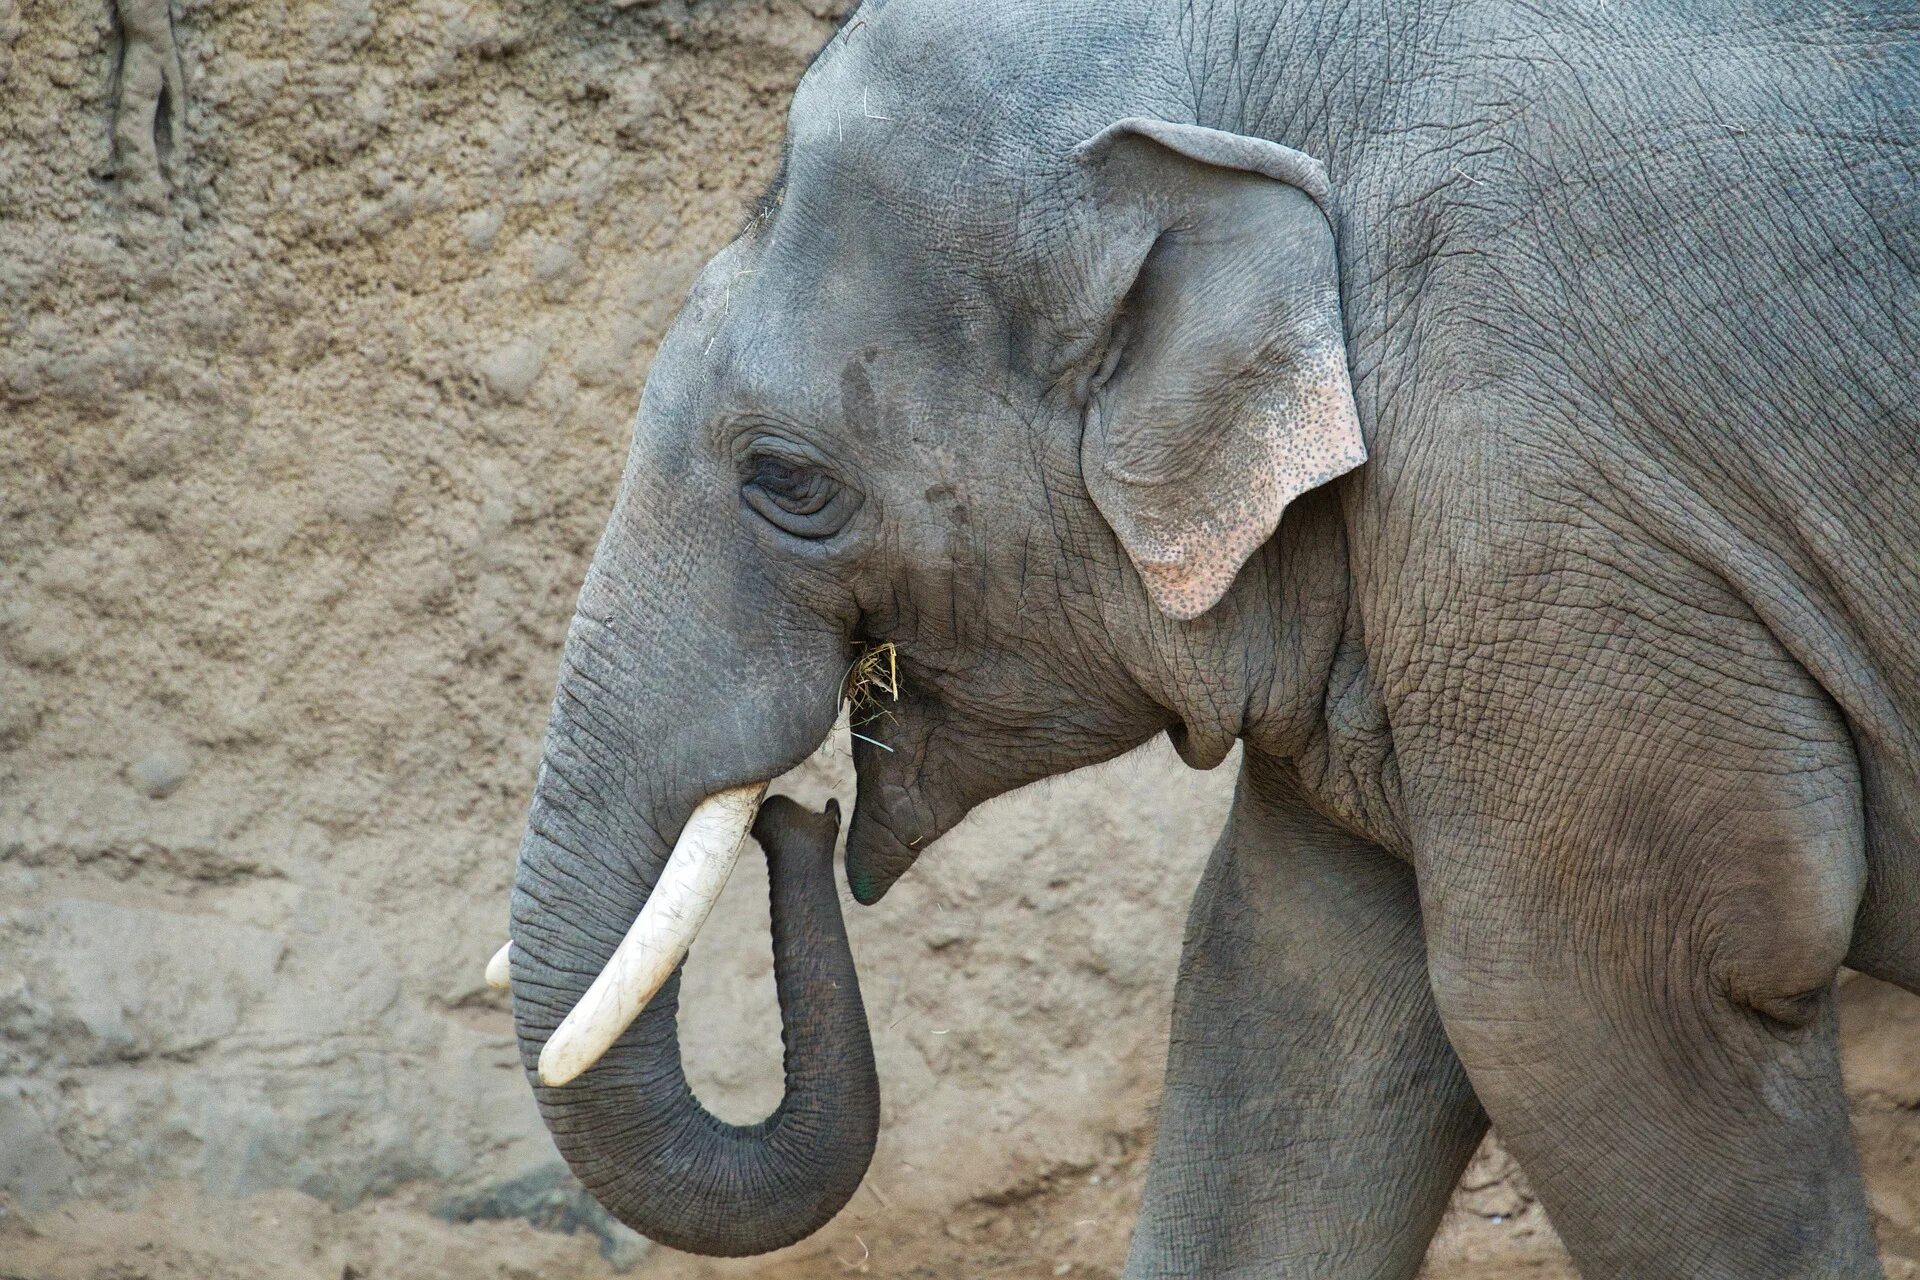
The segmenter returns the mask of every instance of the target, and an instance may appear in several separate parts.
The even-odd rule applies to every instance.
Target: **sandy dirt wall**
[[[597,1212],[560,1170],[517,1067],[506,1003],[480,985],[480,965],[501,938],[515,843],[571,600],[611,499],[648,356],[702,261],[731,235],[774,163],[786,93],[834,21],[836,0],[576,1],[0,0],[0,1275],[44,1278],[659,1276],[1111,1276],[1138,1196],[1184,903],[1223,811],[1232,771],[1190,774],[1162,749],[992,805],[941,844],[880,907],[852,915],[886,1096],[883,1140],[867,1187],[822,1236],[772,1261],[713,1264],[650,1248]],[[762,868],[748,860],[691,964],[686,1035],[697,1088],[724,1115],[745,1120],[776,1098],[778,1059]],[[1852,991],[1863,1124],[1890,1243],[1912,1253],[1920,1075],[1897,1049],[1912,1012],[1862,983]],[[1470,1176],[1437,1269],[1446,1275],[1568,1275],[1525,1185],[1493,1150]],[[845,757],[826,755],[791,782],[809,800],[849,789]]]

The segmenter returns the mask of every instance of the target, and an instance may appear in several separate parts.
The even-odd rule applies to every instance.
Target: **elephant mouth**
[[[601,1058],[644,1009],[684,959],[722,891],[743,848],[768,785],[765,781],[718,791],[700,802],[687,820],[651,894],[601,972],[544,1045],[538,1061],[538,1076],[545,1086],[569,1084]],[[487,965],[488,984],[504,989],[511,985],[512,942],[507,943]]]
[[[910,869],[925,850],[960,821],[984,795],[968,791],[952,753],[944,749],[923,706],[907,708],[890,720],[892,749],[855,741],[853,755],[857,779],[857,800],[846,842],[847,879],[854,898],[862,905],[874,905]]]
[[[854,814],[847,841],[846,864],[848,883],[855,900],[865,907],[877,903],[901,876],[909,870],[930,840],[924,836],[903,837],[895,825],[899,814],[914,814],[912,802],[904,788],[889,785],[886,789],[894,803],[891,807],[873,803],[864,795]]]

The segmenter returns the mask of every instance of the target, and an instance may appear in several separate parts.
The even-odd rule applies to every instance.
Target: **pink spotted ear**
[[[1321,209],[1327,186],[1320,165],[1301,153],[1261,139],[1157,121],[1123,120],[1081,146],[1075,155],[1093,176],[1103,218],[1117,241],[1106,260],[1136,264],[1109,343],[1118,356],[1089,405],[1081,464],[1090,494],[1130,557],[1157,607],[1174,618],[1194,619],[1219,601],[1248,557],[1272,536],[1292,499],[1360,465],[1366,458],[1347,367],[1332,228]]]

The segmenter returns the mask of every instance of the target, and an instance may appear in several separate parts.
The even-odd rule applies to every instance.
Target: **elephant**
[[[929,845],[989,797],[1168,738],[1196,769],[1242,751],[1233,808],[1189,909],[1158,1130],[1125,1271],[1129,1277],[1410,1277],[1489,1122],[1525,1170],[1582,1274],[1591,1278],[1876,1276],[1875,1242],[1840,1079],[1833,990],[1843,965],[1920,990],[1920,26],[1896,3],[1584,0],[1546,7],[1481,0],[866,0],[810,64],[792,99],[779,175],[735,239],[706,265],[649,368],[622,482],[572,616],[515,875],[506,963],[523,1062],[555,1143],[590,1191],[643,1235],[723,1256],[773,1250],[815,1231],[851,1194],[873,1149],[879,1086],[830,869],[836,817],[767,802],[787,1095],[761,1125],[723,1125],[691,1096],[675,1041],[677,962],[764,789],[826,738],[863,654],[897,661],[899,701],[858,742],[844,867],[853,898],[873,905]]]

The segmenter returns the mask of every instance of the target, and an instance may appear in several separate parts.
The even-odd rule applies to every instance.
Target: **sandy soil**
[[[1059,1168],[1037,1179],[967,1198],[939,1215],[905,1214],[871,1180],[847,1212],[816,1240],[766,1259],[714,1263],[624,1240],[612,1248],[559,1207],[523,1220],[452,1223],[435,1214],[437,1191],[413,1187],[342,1212],[291,1190],[216,1203],[179,1186],[156,1187],[129,1209],[81,1201],[25,1220],[14,1214],[0,1221],[0,1277],[45,1280],[364,1280],[384,1275],[426,1280],[523,1280],[634,1274],[673,1280],[750,1275],[775,1280],[842,1274],[912,1277],[1067,1277],[1096,1280],[1117,1276],[1142,1171],[1144,1130],[1089,1167]],[[1848,1082],[1890,1280],[1920,1277],[1920,1085],[1912,1066],[1912,1045],[1920,1041],[1920,1001],[1857,976],[1842,987]],[[1517,1165],[1491,1139],[1470,1167],[1430,1258],[1425,1280],[1574,1280],[1576,1274]]]

